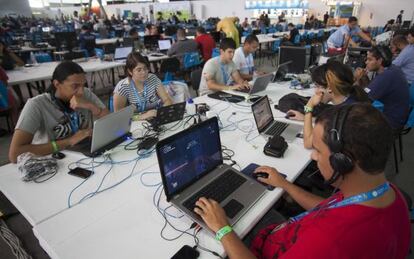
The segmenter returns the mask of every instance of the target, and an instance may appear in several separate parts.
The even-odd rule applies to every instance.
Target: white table
[[[43,47],[37,47],[23,46],[22,45],[20,49],[12,50],[14,49],[10,50],[16,53],[32,52],[45,51],[52,51],[56,50],[56,47],[48,45],[49,46]]]
[[[116,37],[116,38],[100,39],[96,39],[95,41],[96,45],[105,45],[114,44],[118,42],[123,42],[123,38],[120,38]]]
[[[150,157],[139,161],[133,176],[115,188],[111,189],[68,209],[67,202],[68,194],[82,180],[66,174],[67,170],[62,170],[50,181],[40,184],[22,182],[19,178],[16,165],[7,165],[0,168],[0,189],[22,213],[34,227],[34,232],[40,243],[52,258],[169,258],[185,244],[193,245],[192,237],[184,236],[173,242],[168,242],[161,239],[159,234],[164,221],[152,203],[155,187],[146,187],[138,180],[143,172],[159,172],[156,158],[154,154]],[[262,151],[266,139],[258,135],[248,103],[231,104],[204,97],[196,98],[196,102],[206,102],[210,105],[212,113],[218,114],[225,127],[220,134],[223,145],[235,151],[234,158],[242,168],[252,162],[274,166],[287,175],[292,182],[306,166],[309,161],[310,152],[304,149],[302,139],[297,139],[291,143],[283,158],[279,159],[265,156]],[[234,230],[243,237],[277,200],[283,194],[279,188],[266,193],[264,197],[235,225]],[[73,201],[77,201],[86,194],[96,189],[108,167],[97,167],[95,174],[86,181],[73,195]],[[116,165],[106,178],[104,186],[116,183],[131,173],[133,163]],[[304,95],[310,95],[313,90],[299,91],[289,89],[287,84],[271,84],[266,92],[275,104],[284,94],[294,91]],[[221,244],[215,241],[207,231],[202,230],[198,236],[202,245],[224,255]],[[133,151],[124,151],[121,147],[117,147],[112,155],[114,161],[133,159],[137,154]],[[188,217],[177,219],[169,218],[176,227],[184,229],[192,225]],[[63,169],[69,162],[80,158],[80,155],[66,152],[69,156],[59,163]],[[230,122],[246,120],[239,124],[240,129],[253,131],[248,135],[240,130],[225,131],[232,128]],[[144,177],[146,183],[160,183],[160,177],[158,173]],[[168,227],[165,235],[171,237],[179,234]],[[274,109],[275,117],[283,121],[284,114]],[[134,136],[140,136],[139,124],[134,124]],[[212,254],[201,252],[201,258],[210,258]],[[168,206],[163,195],[161,208]],[[171,209],[170,213],[180,215],[178,211]]]

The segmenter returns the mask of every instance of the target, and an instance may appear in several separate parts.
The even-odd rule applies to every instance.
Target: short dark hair
[[[206,32],[205,28],[201,26],[200,26],[196,28],[196,31],[201,34],[205,34]]]
[[[139,32],[137,30],[134,26],[133,28],[131,28],[129,32],[129,36],[131,36]]]
[[[349,16],[348,23],[354,22],[357,22],[358,20],[355,16],[351,16],[350,18]]]
[[[133,70],[138,64],[139,63],[145,64],[148,70],[150,66],[149,63],[148,58],[141,55],[140,53],[136,52],[131,52],[127,57],[125,68],[125,70],[124,71],[126,76],[131,77],[131,75],[129,72],[129,70]]]
[[[365,172],[372,175],[378,174],[384,171],[394,141],[392,128],[382,113],[370,104],[354,103],[345,120],[342,130],[341,137],[343,145],[342,152],[350,156],[357,165]],[[315,124],[322,124],[324,128],[323,142],[329,146],[330,132],[335,126],[333,125],[336,114],[341,112],[341,109],[346,109],[348,105],[342,105],[329,108],[320,114],[316,120]]]
[[[64,81],[70,76],[74,74],[85,74],[85,73],[82,67],[78,64],[72,61],[63,61],[56,67],[52,75],[52,80],[56,80],[60,82],[60,83]]]
[[[225,38],[221,40],[220,45],[220,49],[224,51],[227,49],[236,49],[236,45],[235,41],[231,38]]]
[[[256,35],[252,34],[250,34],[247,36],[246,37],[244,42],[250,44],[254,42],[260,43],[259,42],[259,41]]]
[[[401,35],[397,35],[393,37],[392,42],[394,44],[403,44],[407,45],[408,43],[408,42],[405,36],[400,34]]]
[[[385,67],[389,67],[392,63],[392,53],[389,47],[385,46],[374,46],[369,52],[377,59],[382,59],[382,65]]]
[[[294,27],[296,26],[292,23],[289,23],[288,26],[290,27]]]

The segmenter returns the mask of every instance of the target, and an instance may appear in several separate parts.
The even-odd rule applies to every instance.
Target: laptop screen
[[[252,105],[253,116],[254,116],[258,130],[259,133],[263,132],[270,123],[274,120],[269,101],[267,96],[264,96]]]
[[[157,143],[157,151],[158,161],[166,195],[168,200],[175,194],[181,191],[208,173],[215,168],[223,163],[221,151],[221,145],[217,118],[214,117],[176,134]]]
[[[160,50],[166,50],[170,49],[171,45],[171,41],[169,40],[158,40],[158,45]]]
[[[132,51],[133,47],[124,47],[120,48],[117,48],[115,49],[114,60],[119,60],[126,59],[129,53],[130,54]]]

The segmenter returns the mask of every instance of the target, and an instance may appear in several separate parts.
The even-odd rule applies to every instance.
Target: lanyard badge
[[[65,116],[69,118],[69,122],[70,124],[71,130],[73,134],[77,132],[78,131],[80,126],[79,117],[78,113],[75,111],[69,114],[67,113],[65,113]]]
[[[133,89],[137,100],[137,104],[136,104],[138,112],[144,112],[146,108],[147,94],[147,84],[144,83],[144,88],[143,97],[142,97],[139,95],[134,83],[132,79],[131,81],[131,86]]]
[[[228,84],[229,76],[226,72],[224,66],[225,65],[220,62],[220,66],[224,82],[225,86],[226,85]]]

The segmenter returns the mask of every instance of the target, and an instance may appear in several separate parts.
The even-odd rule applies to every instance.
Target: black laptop
[[[164,106],[157,109],[157,115],[155,118],[148,120],[151,124],[151,125],[156,127],[173,122],[177,121],[182,120],[184,115],[186,104],[186,102],[181,102],[179,103],[173,104],[168,106]]]

